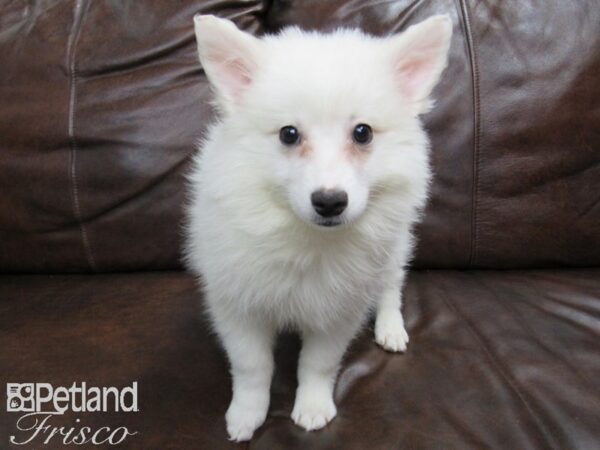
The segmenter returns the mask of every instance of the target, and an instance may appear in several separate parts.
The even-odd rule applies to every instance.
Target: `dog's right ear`
[[[259,65],[259,60],[261,56],[261,42],[253,36],[238,29],[231,21],[210,15],[195,15],[194,20],[194,26],[197,43],[199,59],[210,82],[216,90],[218,104],[227,111],[240,102],[247,87],[252,83]]]

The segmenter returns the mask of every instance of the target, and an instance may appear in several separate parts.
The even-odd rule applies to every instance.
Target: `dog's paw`
[[[230,440],[237,442],[246,441],[251,439],[255,430],[263,424],[266,418],[267,408],[255,407],[251,408],[232,402],[229,407],[226,414],[226,420],[227,430]]]
[[[375,339],[377,343],[387,351],[396,352],[403,352],[406,350],[409,338],[404,326],[403,319],[399,311],[382,314],[378,314],[375,325]]]
[[[295,404],[291,416],[295,424],[309,431],[321,429],[334,418],[337,412],[335,405],[331,396],[320,396],[307,394],[309,395],[301,395],[296,398]]]

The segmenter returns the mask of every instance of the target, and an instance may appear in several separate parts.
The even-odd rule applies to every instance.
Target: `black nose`
[[[346,191],[336,190],[319,190],[312,193],[311,200],[313,206],[315,210],[320,216],[329,218],[340,215],[346,208],[348,203],[348,197]]]

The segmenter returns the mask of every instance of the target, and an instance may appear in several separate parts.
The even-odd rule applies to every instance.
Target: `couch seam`
[[[72,26],[67,45],[67,52],[69,76],[69,104],[68,117],[69,157],[69,177],[71,188],[71,192],[73,211],[74,216],[79,226],[81,240],[85,255],[87,264],[92,271],[96,271],[96,264],[92,251],[88,233],[81,212],[79,190],[79,185],[76,168],[78,147],[75,135],[75,119],[77,94],[76,87],[78,78],[75,61],[76,46],[80,35],[82,18],[84,13],[82,4],[83,0],[77,0],[75,5],[73,26]]]
[[[476,327],[462,314],[457,306],[443,293],[440,296],[442,300],[449,309],[454,312],[461,321],[465,323],[469,332],[474,338],[476,343],[484,352],[503,380],[507,383],[509,387],[516,395],[519,400],[524,406],[529,415],[535,422],[550,448],[556,448],[549,439],[550,434],[547,431],[541,419],[530,404],[525,395],[521,390],[516,382],[512,378],[509,371],[505,370],[502,364],[482,338]]]
[[[473,151],[472,174],[471,199],[471,229],[469,257],[468,266],[473,267],[477,262],[479,228],[478,216],[479,184],[480,148],[481,129],[480,120],[480,75],[475,43],[473,37],[471,26],[471,18],[468,5],[466,0],[460,0],[460,7],[465,26],[465,39],[466,37],[471,73],[471,77],[473,104]]]

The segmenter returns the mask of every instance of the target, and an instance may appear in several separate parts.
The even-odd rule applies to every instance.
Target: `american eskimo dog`
[[[293,28],[260,39],[237,29],[231,21],[203,15],[194,18],[199,58],[213,89],[220,119],[210,128],[195,161],[188,214],[186,254],[187,265],[202,279],[209,315],[228,356],[233,380],[233,396],[225,417],[231,440],[249,440],[267,415],[271,379],[274,367],[273,344],[279,329],[297,329],[303,341],[297,373],[298,385],[291,418],[307,431],[322,428],[336,415],[333,393],[338,368],[346,349],[372,309],[376,311],[375,341],[391,352],[404,352],[408,341],[401,312],[401,288],[413,245],[410,231],[425,203],[430,177],[428,140],[418,116],[430,109],[430,94],[446,65],[452,27],[448,16],[434,16],[393,37],[375,38],[356,30],[342,29],[327,35]]]

